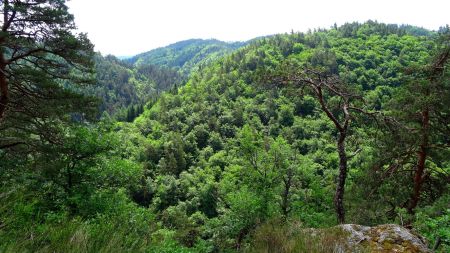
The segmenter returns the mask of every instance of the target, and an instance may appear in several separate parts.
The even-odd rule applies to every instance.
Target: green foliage
[[[450,232],[449,228],[450,224],[450,215],[449,196],[445,195],[438,200],[432,205],[421,208],[416,214],[414,224],[415,228],[428,240],[430,247],[435,247],[439,242],[436,252],[447,252],[450,248]]]
[[[27,193],[19,191],[9,192],[9,196],[2,196],[2,215],[5,226],[0,232],[2,239],[0,243],[0,250],[7,252],[39,251],[50,252],[142,252],[153,247],[149,239],[152,232],[156,230],[153,216],[143,208],[136,207],[128,198],[121,189],[117,191],[105,191],[97,193],[94,201],[88,206],[101,205],[101,209],[97,208],[97,214],[88,220],[83,220],[78,217],[72,217],[65,213],[58,212],[42,213],[36,213],[36,205],[26,201]],[[23,215],[33,215],[32,218]],[[7,199],[15,196],[13,200]],[[21,220],[16,217],[23,217]],[[5,216],[5,211],[9,213]]]
[[[185,79],[174,70],[164,67],[149,64],[145,65],[135,66],[120,60],[111,55],[104,57],[99,54],[95,54],[95,61],[96,79],[97,85],[87,90],[85,93],[92,95],[92,93],[102,101],[99,110],[115,116],[118,120],[131,122],[143,112],[144,103],[152,104],[157,97],[161,92],[169,90],[180,85]]]
[[[308,62],[338,74],[356,90],[367,96],[367,108],[375,107],[379,110],[384,110],[395,89],[403,82],[403,68],[426,57],[430,43],[427,37],[413,36],[401,28],[385,28],[384,24],[371,23],[363,26],[355,25],[355,30],[372,28],[377,32],[362,32],[354,37],[346,37],[343,30],[333,31],[319,31],[315,33],[283,35],[260,39],[191,75],[190,81],[175,94],[166,94],[150,109],[143,113],[143,118],[152,119],[147,123],[154,129],[147,137],[152,146],[144,160],[148,165],[147,179],[153,183],[152,189],[159,189],[149,204],[168,222],[165,226],[178,232],[179,240],[190,245],[195,244],[189,234],[207,238],[219,249],[243,246],[252,230],[274,216],[300,220],[306,226],[329,226],[334,224],[332,200],[338,162],[334,141],[336,134],[332,125],[320,111],[314,98],[296,89],[281,89],[269,90],[264,86],[260,86],[262,73],[274,71],[284,61],[296,61],[301,65]],[[376,177],[364,176],[373,156],[372,127],[363,117],[354,121],[356,136],[349,139],[349,151],[357,154],[349,161],[354,169],[350,172],[348,184],[354,187],[350,192],[348,208],[355,218],[364,223],[395,220],[384,213],[390,204],[381,200],[368,210],[362,196]],[[403,180],[396,180],[397,184],[383,185],[385,194],[407,183],[408,179],[403,176]],[[200,213],[207,217],[197,225],[188,219]],[[376,207],[381,209],[372,221],[368,212]],[[174,146],[174,136],[179,134],[182,141]],[[371,182],[360,183],[362,177]],[[359,149],[368,150],[364,153],[358,153]],[[340,103],[332,99],[331,103]]]
[[[429,100],[421,98],[411,102],[410,95],[421,90],[408,85],[404,68],[426,62],[433,46],[432,33],[415,27],[387,25],[369,21],[363,24],[349,24],[329,30],[260,38],[237,50],[240,44],[228,44],[215,41],[186,41],[140,55],[127,64],[112,57],[97,57],[97,79],[100,84],[94,91],[106,98],[101,109],[107,111],[100,122],[69,125],[52,120],[53,127],[58,128],[57,145],[43,145],[46,151],[23,156],[20,149],[0,149],[0,238],[0,251],[113,252],[227,252],[243,251],[327,252],[334,248],[338,231],[329,231],[312,238],[304,227],[328,227],[334,225],[333,195],[338,167],[338,156],[335,145],[337,132],[314,98],[307,91],[293,87],[276,86],[266,78],[290,62],[300,67],[309,65],[337,75],[362,96],[365,104],[357,104],[370,111],[378,111],[387,116],[395,116],[402,104],[427,102],[445,111],[446,93]],[[375,121],[373,117],[353,117],[347,145],[349,168],[345,203],[350,221],[366,224],[413,221],[412,225],[432,242],[439,236],[443,242],[440,249],[447,250],[448,196],[446,185],[449,163],[446,149],[435,150],[427,164],[430,174],[416,215],[407,217],[398,209],[410,196],[412,175],[396,167],[396,172],[380,159],[391,159],[398,149],[381,150],[391,139],[399,150],[407,142],[385,130],[385,121]],[[439,143],[446,143],[446,135],[436,134],[431,138]],[[408,117],[399,118],[413,127],[417,124]],[[339,99],[329,99],[331,105],[340,105]],[[186,85],[181,86],[184,75],[190,75]],[[446,114],[441,114],[444,123],[448,122]]]
[[[284,126],[292,126],[294,122],[294,112],[293,114],[294,109],[293,107],[286,105],[282,105],[280,108],[280,113],[279,111],[280,117],[280,124]]]
[[[80,120],[92,119],[95,113],[96,99],[92,97],[85,97],[79,94],[93,83],[93,45],[84,34],[75,34],[74,16],[69,13],[65,0],[55,1],[33,1],[3,1],[0,5],[0,11],[3,22],[0,38],[0,149],[16,146],[15,153],[19,156],[33,155],[42,152],[52,144],[57,143],[63,134],[63,129],[75,120]]]
[[[138,65],[153,64],[166,67],[179,69],[180,73],[186,76],[194,71],[199,70],[205,65],[236,49],[245,45],[245,43],[238,42],[234,43],[228,43],[216,40],[208,40],[192,39],[190,40],[183,41],[161,48],[155,49],[151,51],[137,55],[127,60],[129,62]]]

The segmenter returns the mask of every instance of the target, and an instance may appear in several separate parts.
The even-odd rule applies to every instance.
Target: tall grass
[[[0,195],[0,253],[35,252],[62,252],[66,253],[77,252],[93,252],[97,253],[108,252],[191,252],[195,250],[189,250],[178,243],[170,231],[162,233],[160,228],[156,223],[154,215],[146,209],[137,206],[126,199],[122,192],[116,193],[106,196],[111,201],[115,203],[114,207],[89,218],[71,215],[61,210],[54,212],[49,211],[45,212],[40,211],[40,204],[34,201],[35,197],[24,193],[20,188],[13,191],[4,191]]]
[[[347,252],[345,239],[348,234],[340,228],[314,229],[304,229],[299,222],[284,222],[281,220],[273,220],[258,227],[252,235],[251,243],[243,252],[250,253],[299,253],[303,252],[312,253],[336,253]],[[364,252],[364,249],[351,249],[351,252]]]

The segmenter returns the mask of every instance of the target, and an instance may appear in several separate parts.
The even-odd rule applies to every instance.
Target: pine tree
[[[408,69],[405,78],[405,83],[394,96],[390,104],[391,114],[393,118],[390,135],[384,140],[385,148],[395,155],[391,160],[390,168],[403,168],[407,171],[411,171],[412,191],[408,200],[400,205],[406,208],[409,214],[413,214],[423,194],[423,186],[425,182],[433,179],[432,167],[439,167],[443,159],[437,154],[449,151],[450,142],[448,138],[450,131],[448,125],[450,112],[448,106],[450,95],[449,79],[450,47],[450,37],[447,35],[440,38],[437,50],[429,62]]]
[[[84,34],[74,35],[74,17],[70,14],[64,0],[3,0],[0,4],[0,11],[2,18],[0,37],[0,124],[3,136],[0,140],[11,139],[18,139],[18,132],[22,132],[22,136],[15,143],[23,143],[26,134],[32,133],[51,143],[58,140],[49,140],[53,136],[51,133],[57,131],[55,122],[67,121],[72,119],[83,120],[86,115],[76,113],[83,112],[84,108],[95,108],[94,99],[86,100],[79,92],[83,85],[92,83],[93,51],[93,46]]]
[[[346,147],[346,141],[350,133],[352,119],[354,118],[356,113],[363,112],[369,114],[359,107],[358,103],[360,96],[353,91],[350,86],[345,83],[336,75],[329,73],[333,71],[324,71],[320,69],[304,68],[297,70],[296,66],[287,65],[283,70],[278,77],[272,79],[279,84],[283,85],[290,84],[298,87],[303,91],[304,87],[308,89],[318,102],[322,111],[334,125],[337,131],[336,143],[339,160],[339,174],[337,180],[337,184],[334,198],[334,202],[337,219],[340,224],[345,222],[344,196],[345,190],[345,185],[348,172],[348,157]],[[333,99],[340,101],[337,105],[331,102]]]

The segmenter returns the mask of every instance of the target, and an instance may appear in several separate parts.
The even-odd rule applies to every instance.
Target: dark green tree
[[[294,108],[290,107],[287,105],[282,105],[279,112],[280,116],[279,122],[280,120],[281,125],[286,126],[292,126],[292,125],[294,122],[294,113],[293,115]]]
[[[384,149],[389,149],[392,155],[385,155],[383,159],[390,160],[388,168],[394,171],[404,170],[412,172],[412,192],[408,200],[399,204],[407,209],[408,213],[413,214],[423,194],[423,187],[426,182],[437,187],[440,180],[448,180],[448,175],[440,179],[436,175],[436,171],[445,166],[446,159],[442,156],[448,155],[450,143],[449,138],[450,130],[448,125],[450,112],[448,104],[450,100],[449,88],[450,36],[441,36],[435,53],[430,59],[428,63],[417,64],[406,71],[405,84],[399,88],[390,103],[391,115],[391,130],[385,141]],[[442,192],[429,194],[440,196]]]
[[[445,46],[435,57],[432,63],[424,67],[421,72],[422,77],[415,83],[421,83],[421,79],[426,79],[425,83],[421,89],[414,89],[415,85],[411,88],[423,94],[417,94],[416,98],[423,97],[418,101],[423,102],[419,107],[421,116],[419,122],[420,127],[417,135],[420,139],[417,162],[414,177],[414,183],[413,192],[408,207],[408,211],[412,214],[419,201],[426,172],[426,163],[432,149],[442,147],[446,149],[450,145],[445,140],[450,132],[448,128],[448,119],[449,109],[448,104],[449,88],[448,84],[449,73],[448,68],[450,56],[450,41],[447,39]],[[443,138],[436,138],[436,131],[439,136],[444,134]]]
[[[307,87],[319,102],[321,110],[325,113],[328,118],[334,125],[338,133],[336,141],[339,160],[339,174],[337,180],[337,184],[334,198],[334,202],[337,219],[340,224],[345,222],[344,196],[345,186],[348,170],[348,158],[346,150],[346,140],[350,133],[350,129],[351,121],[354,116],[355,111],[363,111],[359,107],[355,106],[360,97],[352,90],[350,86],[344,83],[337,75],[331,74],[327,71],[304,68],[299,71],[295,70],[282,74],[281,79],[275,81],[284,84],[291,84],[302,88]]]
[[[132,122],[135,119],[136,115],[135,107],[132,105],[127,111],[127,120],[128,122]]]
[[[93,46],[84,34],[75,35],[73,32],[75,28],[74,17],[70,14],[64,0],[25,0],[5,0],[0,3],[1,22],[0,41],[0,126],[4,135],[7,130],[15,129],[16,134],[1,138],[16,141],[8,141],[9,145],[24,143],[23,136],[19,139],[17,132],[24,133],[33,133],[43,139],[48,139],[55,130],[55,121],[70,120],[69,113],[73,117],[75,113],[82,112],[84,108],[93,108],[93,101],[82,101],[84,96],[78,95],[82,85],[92,83],[92,66]],[[76,119],[83,119],[86,115],[78,115]],[[52,143],[57,140],[47,140]]]

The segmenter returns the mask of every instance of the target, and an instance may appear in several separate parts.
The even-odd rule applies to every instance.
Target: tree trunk
[[[4,117],[5,113],[8,103],[9,99],[8,88],[8,84],[6,74],[6,62],[4,57],[3,52],[0,51],[0,122]]]
[[[281,207],[284,218],[286,219],[288,215],[290,210],[289,205],[289,201],[290,189],[292,185],[292,172],[290,169],[288,172],[287,178],[285,178],[283,179],[284,185],[284,190],[282,196],[282,200]]]
[[[347,175],[347,158],[345,150],[345,144],[346,132],[342,130],[339,134],[337,145],[339,157],[339,174],[336,191],[334,199],[334,203],[336,211],[338,223],[343,224],[345,221],[345,211],[343,202],[344,196],[345,186],[345,182]]]
[[[72,172],[75,167],[75,163],[72,163],[72,162],[68,165],[67,170],[67,192],[69,196],[72,194],[73,182],[73,177]]]
[[[235,246],[237,250],[241,249],[242,245],[242,243],[249,232],[250,228],[249,227],[245,227],[241,229],[238,235],[236,242],[236,246]]]
[[[6,33],[8,28],[9,18],[9,1],[7,0],[3,2],[3,24],[1,28],[0,39],[0,123],[4,117],[8,102],[9,98],[8,89],[8,84],[6,74],[6,62],[2,45],[5,41],[5,37],[4,33]]]
[[[414,179],[414,187],[409,206],[408,207],[408,213],[413,214],[416,207],[419,201],[422,187],[424,171],[425,171],[425,165],[428,153],[427,154],[428,140],[429,118],[429,110],[425,109],[422,113],[422,140],[419,148],[418,155],[418,159]]]

